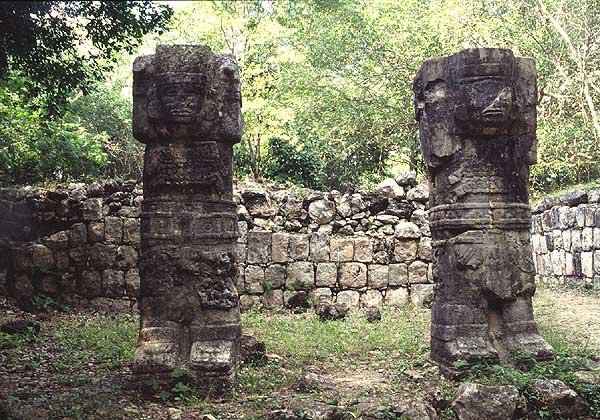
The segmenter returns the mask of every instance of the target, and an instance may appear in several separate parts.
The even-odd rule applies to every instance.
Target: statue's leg
[[[468,232],[435,247],[434,256],[437,260],[434,273],[434,301],[432,307],[431,345],[432,349],[431,356],[433,361],[438,364],[446,376],[456,376],[463,369],[480,361],[498,362],[498,353],[491,344],[488,334],[488,303],[478,282],[480,271],[484,269],[476,251],[473,255],[473,243],[479,236],[479,232]]]
[[[533,357],[537,360],[541,361],[554,359],[554,352],[552,347],[540,336],[536,325],[534,321],[531,297],[517,297],[515,300],[504,302],[502,310],[502,330],[499,336],[502,345],[511,357]]]

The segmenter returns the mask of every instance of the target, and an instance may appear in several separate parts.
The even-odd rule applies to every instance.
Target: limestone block
[[[106,269],[112,267],[116,260],[116,249],[115,245],[108,244],[104,243],[95,243],[91,248],[89,253],[90,257],[90,266],[99,270]]]
[[[553,270],[553,274],[556,275],[560,275],[558,276],[564,275],[564,266],[565,268],[564,256],[561,251],[562,250],[556,249],[550,253]]]
[[[290,238],[290,234],[284,233],[273,233],[272,238],[272,262],[286,262],[290,261],[289,248]]]
[[[49,248],[53,250],[64,250],[68,248],[69,243],[68,232],[66,231],[59,231],[43,239],[42,242]]]
[[[408,201],[414,201],[424,203],[429,199],[429,192],[428,188],[426,184],[419,184],[413,188],[408,191],[406,197]]]
[[[409,302],[409,296],[408,289],[403,287],[397,287],[391,288],[390,286],[385,292],[385,304],[390,306],[394,306],[401,307],[405,305]]]
[[[577,229],[573,229],[572,231],[571,229],[571,252],[578,252],[582,250],[582,247],[581,230]]]
[[[558,211],[559,213],[559,228],[563,230],[570,228],[576,225],[576,210],[572,209],[567,206],[561,206]]]
[[[269,262],[271,258],[271,232],[261,231],[252,231],[248,233],[247,262],[251,264],[265,264]]]
[[[284,305],[284,294],[283,290],[276,289],[274,290],[269,290],[264,293],[261,297],[262,304],[269,309],[281,309]]]
[[[129,244],[138,244],[141,242],[140,233],[140,226],[139,219],[129,218],[123,218],[123,242]]]
[[[367,285],[367,268],[365,264],[361,263],[356,263],[353,262],[349,263],[344,263],[340,265],[339,280],[339,284],[341,288],[351,288],[355,289],[363,287]]]
[[[412,240],[396,240],[394,248],[394,262],[410,262],[416,259],[418,245],[418,241]]]
[[[105,240],[108,242],[121,243],[123,238],[123,223],[121,218],[117,217],[105,217]]]
[[[369,264],[368,267],[368,287],[375,289],[380,289],[388,286],[388,278],[389,268],[387,265]]]
[[[419,306],[430,307],[433,300],[433,284],[410,284],[410,300],[414,305]]]
[[[76,223],[71,226],[69,230],[69,242],[71,246],[76,246],[81,245],[87,242],[87,229],[84,223]]]
[[[586,227],[585,226],[587,205],[585,204],[581,204],[575,208],[575,214],[576,226],[580,228]]]
[[[242,265],[238,265],[238,273],[235,280],[235,285],[237,290],[239,294],[245,292],[245,270],[246,266]]]
[[[396,225],[395,230],[395,237],[399,239],[415,239],[421,237],[421,232],[418,226],[414,223],[405,221],[402,221]]]
[[[599,250],[600,248],[600,227],[594,227],[593,230],[593,239],[592,248],[596,250]]]
[[[364,293],[360,296],[360,306],[366,308],[374,306],[375,307],[381,307],[383,304],[383,296],[382,291],[369,289]]]
[[[256,307],[260,305],[260,297],[255,295],[241,295],[239,300],[240,308],[243,311],[247,310],[253,307]]]
[[[551,232],[551,236],[553,245],[552,246],[554,250],[563,248],[562,239],[562,231],[557,229],[556,229]]]
[[[309,206],[308,211],[310,218],[319,224],[326,224],[332,221],[336,213],[335,202],[325,199],[321,199],[312,202]]]
[[[316,267],[316,285],[320,287],[335,287],[337,283],[337,264],[328,262],[324,262],[322,263],[318,263]]]
[[[427,283],[428,281],[427,270],[428,272],[428,264],[424,262],[417,260],[410,264],[408,268],[408,279],[410,284],[419,283]]]
[[[303,261],[308,259],[309,253],[309,236],[306,234],[291,234],[289,240],[289,256],[292,261]]]
[[[571,230],[566,230],[562,231],[562,248],[567,251],[571,249]]]
[[[392,178],[387,178],[378,185],[377,189],[381,191],[384,196],[392,199],[401,198],[405,196],[405,192],[403,187],[399,186],[396,181]]]
[[[126,294],[128,297],[137,299],[139,291],[140,284],[140,280],[139,271],[136,269],[129,269],[125,274],[125,286]]]
[[[102,210],[103,208],[103,203],[101,198],[89,198],[83,202],[82,207],[82,214],[83,220],[90,221],[96,221],[101,219],[103,214]]]
[[[313,288],[315,284],[315,274],[313,264],[310,262],[293,262],[288,265],[288,276],[286,282],[286,289],[291,290],[309,290]]]
[[[69,250],[69,256],[71,261],[71,265],[79,267],[86,267],[88,263],[90,254],[90,248],[85,245],[81,246],[75,247]]]
[[[263,293],[264,290],[263,285],[265,281],[265,272],[263,268],[259,266],[253,265],[247,265],[245,271],[245,291],[254,294]]]
[[[344,290],[337,293],[336,298],[336,303],[345,305],[349,307],[358,307],[360,299],[360,292],[353,290]]]
[[[359,262],[370,263],[373,259],[373,255],[371,242],[368,237],[361,237],[355,238],[354,249],[354,260]]]
[[[403,263],[398,264],[389,264],[389,286],[403,286],[407,285],[409,281],[408,274],[408,265]]]
[[[52,251],[47,247],[43,245],[39,244],[35,244],[31,246],[32,263],[35,269],[52,269],[54,265],[54,257]]]
[[[69,257],[69,252],[66,250],[55,250],[54,253],[54,258],[56,269],[62,271],[66,270],[69,266],[70,262]]]
[[[89,242],[101,242],[105,240],[104,234],[105,228],[104,222],[90,222],[87,227],[88,233],[88,238]]]
[[[565,252],[564,255],[564,264],[565,262],[564,270],[564,274],[568,276],[576,275],[575,274],[575,268],[573,254],[569,252]],[[538,272],[537,268],[535,272]]]
[[[309,246],[310,252],[310,260],[316,262],[329,261],[330,256],[330,252],[329,248],[330,244],[330,235],[326,233],[316,232],[310,234]]]
[[[584,251],[588,251],[592,249],[593,245],[593,228],[589,227],[585,227],[582,231],[582,236],[581,240],[582,250]]]
[[[333,300],[333,294],[331,289],[327,287],[319,287],[321,288],[316,288],[312,290],[309,294],[309,300],[311,300],[313,304],[315,304],[321,301],[326,300],[330,302]]]
[[[247,260],[247,244],[241,243],[236,243],[235,247],[236,251],[236,255],[238,264],[245,264]]]
[[[340,262],[352,261],[354,257],[354,240],[351,238],[331,238],[331,261]]]
[[[587,227],[591,227],[595,226],[595,211],[597,207],[598,206],[593,206],[589,205],[591,206],[586,207],[585,214],[585,226]]]
[[[593,263],[593,267],[594,275],[593,277],[599,276],[600,274],[600,250],[596,250],[595,252],[594,250]]]
[[[124,272],[120,270],[109,269],[101,271],[102,281],[102,285],[105,292],[105,297],[118,298],[122,298],[125,292],[125,283]]]
[[[126,269],[136,267],[138,262],[138,253],[136,249],[132,246],[128,245],[122,245],[117,248],[116,266],[119,268]]]
[[[286,266],[281,264],[271,264],[266,268],[265,273],[265,278],[270,288],[277,289],[284,288],[285,284],[287,272]]]
[[[248,225],[249,224],[245,221],[238,221],[238,239],[237,241],[241,243],[247,243]]]
[[[594,278],[594,266],[593,262],[594,258],[594,252],[590,251],[586,252],[581,252],[581,268],[583,276],[590,278]]]
[[[432,257],[432,241],[430,237],[421,237],[419,242],[418,249],[418,258],[425,261],[431,261]]]

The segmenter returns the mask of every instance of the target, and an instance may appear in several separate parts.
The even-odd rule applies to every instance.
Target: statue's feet
[[[138,374],[147,373],[162,373],[170,372],[178,367],[180,350],[179,344],[175,342],[143,342],[138,345],[134,356],[133,371]]]
[[[526,333],[520,333],[511,335],[503,338],[503,343],[510,355],[514,357],[532,358],[538,361],[553,361],[555,358],[554,350],[539,334],[528,332]]]
[[[499,354],[486,337],[460,337],[452,341],[446,342],[434,339],[432,341],[432,350],[431,357],[434,362],[438,364],[442,373],[447,377],[454,378],[460,377],[467,369],[478,363],[484,362],[489,363],[499,363]]]
[[[222,374],[227,374],[235,368],[237,350],[233,341],[225,340],[210,340],[208,341],[197,341],[193,343],[191,347],[189,364],[192,369],[200,372],[213,373],[217,375]]]

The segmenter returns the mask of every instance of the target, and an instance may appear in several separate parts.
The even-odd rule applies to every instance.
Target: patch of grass
[[[327,362],[329,366],[346,366],[351,359],[379,363],[390,360],[390,356],[399,357],[408,364],[426,358],[428,354],[429,328],[429,312],[409,306],[402,309],[387,308],[383,310],[381,323],[367,323],[363,312],[359,310],[352,310],[344,321],[321,321],[314,313],[298,314],[266,314],[256,311],[250,311],[243,314],[242,321],[245,332],[254,335],[265,343],[268,351],[285,357],[291,367],[305,365],[309,363]]]

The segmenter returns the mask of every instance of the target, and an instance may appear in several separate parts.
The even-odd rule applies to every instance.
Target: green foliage
[[[143,36],[153,30],[160,30],[170,17],[173,11],[168,7],[150,1],[128,2],[49,1],[37,2],[5,1],[0,4],[0,19],[3,29],[0,35],[0,76],[6,76],[11,71],[20,71],[28,75],[29,96],[41,95],[51,114],[59,112],[65,105],[70,94],[77,89],[87,93],[95,82],[101,79],[114,63],[117,53],[121,51],[133,52]]]
[[[64,181],[74,179],[84,179],[99,175],[106,162],[106,157],[96,137],[79,125],[61,120],[45,120],[40,109],[32,108],[23,98],[23,92],[26,88],[23,78],[14,77],[0,86],[0,182],[21,183],[33,183],[48,179]]]
[[[302,149],[280,138],[271,138],[269,142],[268,155],[268,159],[265,165],[264,176],[276,181],[284,182],[288,181],[304,187],[314,188],[317,189],[322,187],[323,171],[322,163],[314,149],[307,145]]]

